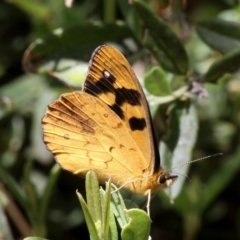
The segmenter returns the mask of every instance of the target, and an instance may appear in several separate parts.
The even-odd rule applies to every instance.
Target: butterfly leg
[[[147,213],[151,221],[150,214],[150,208],[151,194],[151,189],[149,189],[147,193],[147,204],[146,205]]]

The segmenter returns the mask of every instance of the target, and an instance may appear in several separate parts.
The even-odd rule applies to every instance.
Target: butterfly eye
[[[165,183],[167,179],[165,175],[161,175],[159,179],[160,184],[164,184]]]
[[[178,176],[176,175],[167,176],[169,175],[166,176],[165,174],[161,174],[163,175],[160,175],[159,179],[159,183],[161,184],[165,184],[166,182],[167,186],[171,186],[171,185],[173,182]]]

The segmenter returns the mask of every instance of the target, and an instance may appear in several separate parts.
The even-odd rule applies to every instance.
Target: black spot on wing
[[[123,111],[120,106],[115,103],[114,105],[108,105],[122,120],[124,119],[124,115]]]
[[[113,78],[104,78],[104,77],[98,80],[99,81],[94,82],[90,80],[87,80],[84,85],[84,89],[83,91],[95,96],[100,94],[103,93],[111,92],[115,92],[115,88],[113,86],[115,79]]]
[[[124,103],[127,103],[133,106],[140,105],[141,105],[140,100],[140,94],[136,91],[132,89],[127,89],[123,87],[124,88],[119,88],[115,89],[115,102],[113,105],[109,106],[123,121],[124,117],[124,113],[121,107]]]
[[[115,89],[116,98],[115,103],[120,106],[121,106],[126,102],[133,106],[141,105],[140,99],[141,101],[141,96],[139,92],[133,89],[128,89],[124,87],[120,88]]]
[[[110,92],[114,93],[116,97],[115,102],[117,105],[121,106],[126,102],[133,106],[140,105],[141,105],[140,100],[141,102],[141,96],[139,92],[133,89],[128,89],[124,87],[118,88],[116,88],[112,85],[115,83],[116,79],[111,75],[107,78],[103,76],[103,77],[97,81],[95,82],[94,82],[89,79],[85,82],[84,87],[84,91],[92,95],[98,95],[102,93],[106,93]]]
[[[110,108],[122,119],[124,119],[124,113],[121,107],[124,103],[127,103],[133,106],[141,105],[141,96],[139,92],[133,89],[128,89],[124,87],[115,88],[114,86],[113,86],[116,81],[116,79],[113,75],[106,71],[102,73],[102,78],[96,81],[97,80],[94,81],[89,75],[85,82],[83,91],[88,93],[97,97],[101,94],[110,92],[114,94],[115,96],[115,102],[113,105],[109,105]]]
[[[129,119],[129,124],[132,131],[139,130],[144,130],[142,129],[146,128],[146,120],[143,118],[139,118],[133,117]]]

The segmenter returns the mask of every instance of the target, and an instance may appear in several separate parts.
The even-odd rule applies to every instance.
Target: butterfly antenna
[[[184,166],[191,163],[203,160],[209,158],[219,156],[224,154],[222,153],[218,153],[211,155],[207,156],[197,159],[187,162],[186,162],[175,167],[169,170],[170,173],[172,170],[182,166]]]
[[[169,171],[169,172],[174,174],[179,175],[186,177],[190,182],[191,180],[191,178],[187,175],[179,173],[173,172],[174,171]]]

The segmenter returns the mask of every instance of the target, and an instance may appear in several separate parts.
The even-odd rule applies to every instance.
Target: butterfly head
[[[165,188],[167,188],[171,186],[178,176],[176,175],[172,175],[167,171],[161,168],[160,167],[159,171],[154,174],[149,176],[149,178],[146,178],[146,181],[144,185],[142,182],[141,186],[142,188],[140,193],[145,194],[143,195],[148,194],[148,190],[151,189],[151,192],[157,192],[162,189]],[[136,191],[135,188],[133,191],[137,192]]]
[[[170,173],[165,171],[163,172],[161,172],[158,179],[158,183],[164,187],[164,188],[166,187],[170,187],[174,181],[175,181],[178,176],[176,175],[170,175]]]

